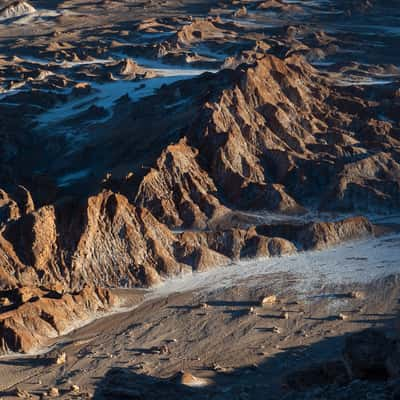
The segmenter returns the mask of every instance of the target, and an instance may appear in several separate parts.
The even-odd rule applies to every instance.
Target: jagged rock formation
[[[6,20],[7,19],[15,18],[30,14],[36,13],[36,9],[26,1],[16,1],[10,3],[0,10],[0,19]]]
[[[362,216],[338,222],[291,223],[266,225],[251,214],[246,219],[241,211],[265,210],[293,215],[316,209],[337,212],[391,212],[400,208],[400,128],[397,122],[400,104],[398,84],[394,83],[372,88],[353,84],[368,76],[396,75],[400,71],[395,66],[376,66],[359,63],[335,66],[335,73],[320,73],[305,60],[323,60],[327,55],[336,53],[344,42],[340,35],[317,31],[297,22],[313,10],[309,4],[288,4],[278,0],[252,2],[220,3],[221,10],[206,18],[174,17],[141,19],[131,31],[118,32],[104,27],[104,40],[82,38],[84,44],[55,30],[47,42],[41,43],[31,55],[53,60],[45,65],[19,57],[1,59],[1,92],[16,92],[2,107],[0,130],[4,169],[0,170],[4,190],[0,190],[0,289],[33,287],[39,300],[32,303],[39,307],[53,290],[65,291],[67,297],[58,299],[66,308],[74,306],[68,299],[88,283],[94,287],[125,287],[153,285],[172,275],[226,264],[241,258],[290,254],[300,250],[318,249],[375,233],[372,224]],[[142,68],[133,58],[140,55],[177,64],[222,67],[219,72],[163,86],[151,96],[140,96],[150,92],[153,84],[146,81],[160,73],[161,69]],[[61,135],[31,135],[36,114],[47,111],[57,102],[68,105],[72,100],[77,102],[76,113],[59,123],[38,125],[49,132],[54,128]],[[262,9],[284,14],[294,24],[268,28],[269,34],[264,34],[255,20],[245,20],[251,14],[268,14]],[[33,11],[27,2],[11,3],[0,12],[6,18]],[[128,93],[116,101],[104,84],[139,79],[144,82],[122,82]],[[367,11],[377,2],[345,0],[340,3],[344,10]],[[14,167],[26,159],[28,172],[50,170],[52,177],[41,182]],[[14,321],[26,318],[31,302],[22,303],[12,315],[16,336],[19,325]],[[42,151],[40,144],[45,144],[49,159],[43,160],[42,153],[29,155],[31,145]],[[80,183],[60,182],[71,173],[72,164]],[[14,339],[3,350],[15,348],[26,339]],[[116,52],[128,58],[113,62]],[[14,191],[9,189],[16,182],[25,184]],[[25,186],[34,191],[35,204]],[[169,79],[177,70],[165,72]],[[73,16],[59,15],[62,21]],[[34,318],[41,318],[35,307]],[[97,95],[103,106],[96,105]],[[22,106],[16,114],[15,104]]]
[[[94,285],[119,287],[143,285],[151,285],[160,281],[161,277],[174,275],[192,269],[202,269],[227,263],[228,258],[236,258],[240,256],[271,255],[279,255],[284,253],[281,247],[256,234],[234,229],[229,233],[210,232],[202,239],[203,233],[175,235],[164,225],[159,222],[145,209],[132,206],[125,197],[111,192],[103,192],[88,199],[87,203],[78,208],[70,204],[64,204],[58,207],[46,206],[11,223],[6,226],[1,237],[1,258],[3,267],[1,271],[1,287],[12,288],[18,284],[42,286],[51,289],[61,284],[65,288],[70,289],[81,288],[87,281]],[[221,234],[226,236],[224,244],[216,245]],[[270,249],[262,251],[262,243]]]
[[[294,242],[298,248],[308,250],[317,250],[338,244],[338,243],[370,236],[374,234],[374,226],[364,217],[354,217],[336,222],[313,222],[305,224],[288,224],[265,226],[258,226],[256,230],[260,234],[270,236],[278,236]]]
[[[204,104],[200,116],[187,131],[185,144],[197,156],[191,156],[201,168],[201,174],[197,173],[199,182],[203,182],[203,190],[208,192],[212,186],[213,196],[221,203],[234,208],[263,209],[288,213],[298,213],[303,211],[305,205],[317,207],[323,210],[384,212],[399,209],[399,185],[400,167],[398,161],[398,134],[396,128],[388,122],[380,122],[370,119],[366,124],[364,115],[368,115],[376,105],[372,102],[365,102],[352,93],[330,85],[309,64],[295,55],[283,60],[272,56],[265,56],[250,66],[240,66],[234,72],[222,71],[215,81],[227,81],[225,88],[215,90]],[[151,172],[143,181],[137,200],[171,226],[197,226],[196,218],[189,216],[185,222],[178,212],[180,197],[172,207],[170,199],[167,218],[165,208],[153,202],[157,192],[148,183],[155,173]],[[177,174],[178,163],[174,167],[174,175],[169,175],[168,169],[162,167],[166,156],[163,152],[157,163],[157,177],[169,182],[169,187],[180,186],[182,171]],[[174,160],[185,157],[187,150],[184,146],[177,146],[174,150]]]
[[[137,79],[152,78],[156,76],[154,72],[146,70],[145,68],[141,67],[135,62],[132,59],[128,58],[114,64],[110,66],[109,70],[111,70],[113,74],[121,76],[125,79],[130,79],[132,80]]]
[[[203,229],[215,218],[227,212],[226,208],[222,206],[215,196],[217,189],[213,181],[197,162],[198,150],[190,147],[185,140],[181,140],[178,144],[169,146],[158,159],[156,168],[150,171],[141,182],[135,202],[141,206],[149,208],[160,220],[170,226],[186,226]]]
[[[0,352],[3,354],[11,352],[31,352],[43,346],[49,338],[53,338],[72,330],[82,321],[92,318],[97,313],[101,313],[110,309],[118,304],[118,299],[107,289],[92,288],[86,285],[80,292],[65,294],[55,291],[42,290],[37,287],[26,287],[0,292],[1,303],[9,305],[1,307],[0,322]]]
[[[43,285],[50,288],[59,281],[69,288],[80,288],[86,282],[108,286],[122,286],[144,284],[150,285],[160,280],[155,268],[162,272],[177,273],[181,271],[183,266],[173,258],[173,245],[176,240],[173,234],[153,217],[146,209],[140,209],[131,205],[125,197],[111,192],[104,192],[91,198],[76,208],[76,204],[63,204],[59,206],[46,206],[8,225],[4,230],[1,248],[3,266],[2,273],[9,277],[2,279],[2,286],[13,286],[17,283]]]
[[[241,209],[263,209],[288,213],[301,213],[306,204],[325,210],[385,212],[399,208],[399,185],[400,167],[397,161],[397,145],[396,132],[390,123],[363,122],[363,113],[369,106],[359,99],[355,99],[328,85],[309,64],[295,55],[284,60],[267,55],[251,66],[241,66],[232,72],[224,71],[215,80],[227,81],[225,88],[212,93],[201,109],[201,117],[195,121],[182,141],[164,151],[156,162],[155,169],[143,178],[136,199],[137,204],[149,208],[154,215],[172,227],[204,227],[205,221],[221,210],[218,204]],[[357,127],[356,133],[347,131],[351,128]],[[158,197],[160,186],[163,194]]]
[[[164,277],[192,270],[200,270],[227,263],[232,259],[261,256],[278,256],[295,252],[295,244],[302,249],[319,248],[345,240],[354,239],[373,233],[372,225],[364,218],[354,218],[335,223],[308,224],[304,226],[263,226],[244,229],[234,228],[221,231],[197,231],[175,234],[159,221],[146,209],[133,206],[124,196],[106,191],[92,197],[79,207],[74,204],[63,204],[59,206],[46,206],[6,225],[0,238],[1,288],[12,288],[18,285],[44,287],[50,290],[61,285],[66,289],[81,289],[86,282],[97,286],[118,287],[152,285],[159,282]]]
[[[229,83],[227,89],[215,94],[211,100],[205,103],[201,111],[202,119],[193,125],[193,130],[184,141],[186,147],[182,145],[173,148],[174,160],[185,158],[190,145],[193,159],[199,154],[197,162],[205,169],[197,178],[206,192],[212,189],[216,196],[235,207],[252,209],[257,208],[290,213],[303,212],[302,208],[277,180],[282,181],[295,166],[290,154],[305,157],[311,153],[306,148],[306,143],[315,143],[314,133],[321,127],[325,126],[314,114],[321,115],[321,101],[315,100],[306,84],[309,80],[302,84],[308,71],[298,72],[299,68],[311,68],[301,63],[300,59],[291,59],[285,62],[270,55],[258,61],[251,67],[240,67],[234,72],[220,72]],[[197,225],[196,218],[190,217],[183,222],[178,212],[166,219],[164,207],[154,203],[157,185],[152,187],[147,183],[154,178],[154,171],[144,178],[137,199],[140,204],[146,206],[158,217],[164,219],[170,226]],[[175,164],[173,176],[169,169],[162,167],[167,154],[163,154],[157,162],[158,177],[170,182],[169,187],[181,184],[175,177],[184,175],[184,170],[177,172],[183,163]],[[291,62],[300,64],[294,68],[289,66]],[[170,210],[180,208],[176,203]],[[212,209],[217,204],[214,199]]]
[[[270,239],[259,235],[253,230],[246,231],[238,229],[221,232],[196,232],[174,235],[167,227],[156,220],[146,209],[133,207],[124,196],[108,192],[103,192],[90,198],[79,210],[69,203],[58,207],[46,206],[7,225],[2,233],[0,246],[2,264],[1,275],[1,287],[10,288],[20,284],[42,286],[51,289],[60,285],[66,289],[80,289],[87,281],[94,285],[119,287],[143,285],[151,285],[160,281],[161,277],[169,276],[193,269],[203,269],[227,263],[229,259],[262,255],[268,256],[280,255],[294,250],[292,245],[281,239]]]
[[[32,212],[35,208],[32,197],[30,193],[25,187],[21,186],[17,186],[13,193],[11,195],[0,188],[0,224],[3,224],[12,220],[16,220],[21,216]]]
[[[278,175],[279,181],[293,166],[279,158],[273,166],[274,159],[292,153],[307,153],[306,144],[315,142],[314,134],[321,124],[314,113],[318,115],[320,102],[314,98],[311,102],[311,88],[307,87],[306,73],[297,71],[301,64],[295,69],[290,66],[291,62],[300,63],[300,60],[289,59],[285,62],[272,56],[268,56],[256,62],[254,66],[247,68],[239,67],[234,77],[231,88],[223,91],[216,101],[207,103],[204,110],[208,112],[208,122],[199,143],[202,150],[209,149],[209,163],[212,167],[211,173],[214,179],[230,202],[241,208],[257,208],[288,212],[300,212],[302,208],[276,179],[274,175]],[[268,166],[268,160],[272,165]]]

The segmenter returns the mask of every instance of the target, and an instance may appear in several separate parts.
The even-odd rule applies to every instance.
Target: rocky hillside
[[[182,133],[182,137],[173,144],[163,149],[147,174],[133,166],[133,175],[137,175],[137,186],[122,181],[118,187],[139,206],[148,208],[158,219],[171,227],[204,228],[215,218],[219,218],[230,209],[265,210],[296,214],[310,207],[325,211],[392,212],[399,209],[399,177],[400,171],[398,147],[399,142],[398,129],[390,123],[376,120],[378,112],[393,113],[398,104],[395,86],[378,95],[388,100],[379,102],[371,98],[368,90],[335,86],[297,55],[282,59],[270,55],[260,56],[256,54],[257,61],[252,65],[242,65],[233,70],[224,70],[214,77],[198,78],[195,87],[200,91],[194,100],[187,83],[177,84],[169,94],[152,99],[158,110],[174,100],[179,102],[179,114],[187,118],[178,122],[174,113],[171,117]],[[131,126],[131,130],[123,129],[123,135],[135,134],[145,124],[134,110],[124,117],[124,110],[120,109],[115,120],[119,129],[121,114],[125,126]],[[121,156],[118,152],[118,159],[108,164],[120,169]],[[188,125],[187,116],[193,119]]]
[[[345,62],[359,39],[368,45],[362,34],[335,35],[309,27],[308,20],[316,4],[290,4],[278,1],[212,4],[202,4],[193,19],[179,10],[179,17],[146,15],[153,2],[132,6],[137,19],[125,21],[114,31],[106,24],[109,5],[116,13],[130,15],[131,8],[115,10],[107,1],[92,12],[102,31],[82,37],[64,33],[64,26],[81,28],[79,17],[60,8],[55,12],[43,11],[37,25],[41,30],[49,20],[61,28],[39,39],[18,39],[0,60],[0,129],[2,162],[0,166],[0,296],[3,300],[0,316],[4,329],[2,351],[27,351],[41,344],[45,337],[63,332],[59,325],[72,312],[76,322],[93,312],[113,308],[111,288],[150,287],[169,277],[229,264],[234,260],[256,257],[271,257],[318,249],[382,232],[361,214],[396,214],[400,208],[400,107],[399,68],[391,64],[373,64],[368,53],[363,62]],[[360,22],[358,15],[376,9],[378,2],[337,1],[339,13]],[[9,18],[36,11],[25,2],[4,4],[0,17]],[[13,301],[16,291],[34,293],[28,301]],[[319,68],[327,56],[335,57],[330,70]],[[11,22],[10,33],[0,30],[4,36],[25,32]],[[326,219],[309,217],[321,212],[331,213]],[[326,11],[326,24],[332,24],[331,7]],[[273,213],[278,222],[268,220],[268,213]],[[384,54],[391,61],[393,54]]]

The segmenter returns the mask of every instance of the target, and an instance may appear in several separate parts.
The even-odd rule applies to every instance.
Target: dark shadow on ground
[[[157,400],[196,399],[204,399],[227,400],[244,398],[249,399],[281,399],[292,394],[288,384],[287,376],[299,370],[311,371],[309,376],[303,379],[301,374],[300,382],[296,382],[297,377],[291,379],[298,384],[303,384],[308,388],[318,383],[323,384],[332,383],[333,377],[339,376],[341,380],[340,384],[347,384],[348,375],[342,362],[342,351],[347,334],[331,337],[327,337],[311,345],[283,348],[281,352],[265,358],[264,362],[256,366],[249,366],[226,372],[216,372],[212,378],[212,384],[206,386],[190,387],[180,384],[180,377],[176,376],[169,379],[160,379],[150,376],[139,374],[132,369],[126,368],[112,368],[98,384],[93,399]],[[388,314],[379,321],[378,329],[382,330],[388,333],[393,332],[396,318],[393,314]],[[328,362],[330,366],[327,373],[320,371],[318,364]],[[190,371],[197,376],[201,371],[193,369]],[[202,371],[210,373],[210,368],[204,367]]]

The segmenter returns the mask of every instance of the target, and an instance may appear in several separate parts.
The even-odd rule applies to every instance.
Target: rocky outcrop
[[[118,76],[124,79],[128,79],[133,80],[137,79],[152,78],[156,76],[156,74],[150,70],[146,70],[146,69],[138,65],[136,62],[129,58],[126,58],[119,62],[110,65],[108,69],[113,75]]]
[[[300,13],[304,12],[303,8],[300,5],[296,4],[288,4],[282,1],[278,0],[268,0],[260,3],[257,7],[258,9],[267,10],[283,13]]]
[[[25,215],[31,212],[35,209],[34,203],[31,194],[25,187],[21,186],[17,186],[12,194],[8,193],[0,188],[0,224],[6,223],[10,221],[18,219],[20,216]]]
[[[0,20],[3,19],[3,20],[15,18],[30,14],[32,14],[36,12],[36,10],[32,5],[25,1],[17,0],[19,1],[12,2],[0,10]]]
[[[399,159],[396,129],[392,123],[367,119],[377,104],[354,95],[355,89],[341,89],[324,78],[301,57],[294,55],[282,59],[271,55],[259,55],[252,65],[240,65],[234,70],[225,70],[213,77],[199,78],[194,85],[202,100],[200,107],[190,99],[191,92],[185,83],[176,85],[171,93],[179,93],[180,113],[184,115],[194,110],[195,121],[189,127],[183,125],[181,139],[161,152],[150,173],[146,174],[141,182],[136,199],[139,205],[145,205],[157,217],[171,227],[201,227],[221,209],[218,204],[234,209],[261,209],[285,213],[302,213],[306,206],[332,211],[345,211],[390,212],[399,208]],[[211,81],[216,88],[206,93],[201,90]],[[159,181],[163,193],[158,200],[156,188]],[[207,193],[207,200],[199,193]],[[175,121],[178,126],[186,121]]]
[[[258,226],[256,230],[260,234],[270,236],[276,236],[284,238],[296,244],[299,249],[310,250],[316,250],[335,245],[341,242],[358,239],[374,235],[374,227],[366,217],[352,217],[336,222],[314,222],[303,224],[286,224],[266,225]]]
[[[304,73],[299,71],[302,66],[299,59],[283,61],[273,56],[268,56],[256,62],[254,66],[243,69],[239,67],[234,78],[231,89],[224,90],[217,101],[207,103],[204,108],[208,114],[208,122],[202,136],[197,138],[201,149],[207,151],[213,179],[230,202],[241,208],[260,208],[285,212],[297,212],[301,210],[300,206],[279,182],[293,166],[289,159],[286,165],[278,159],[279,165],[274,166],[273,154],[281,152],[308,154],[304,143],[316,141],[312,133],[318,130],[318,119],[312,114],[318,110],[318,101],[311,101],[311,93]],[[290,63],[299,63],[295,70]],[[269,157],[270,166],[266,163]]]
[[[323,104],[308,85],[312,85],[308,75],[314,72],[298,58],[292,58],[284,61],[272,56],[265,56],[252,66],[238,68],[234,71],[222,71],[215,81],[225,83],[225,89],[218,89],[201,108],[195,121],[185,137],[162,152],[151,171],[143,177],[136,199],[138,205],[148,207],[151,212],[171,227],[204,227],[207,221],[224,211],[220,204],[233,208],[260,209],[289,213],[302,213],[304,209],[283,184],[290,174],[297,168],[295,159],[306,158],[311,154],[305,145],[316,143],[315,134],[326,126],[319,118]],[[179,88],[179,93],[187,93],[186,88]],[[318,93],[319,98],[323,96],[323,91]]]
[[[224,82],[224,88],[217,88],[199,111],[199,115],[183,139],[163,152],[155,163],[155,167],[143,180],[137,196],[138,204],[144,205],[171,227],[204,227],[207,219],[214,214],[218,203],[234,208],[249,209],[262,209],[287,213],[300,213],[304,211],[304,204],[311,204],[324,210],[385,212],[399,208],[399,168],[394,146],[395,137],[390,123],[381,123],[371,120],[365,126],[363,112],[370,106],[361,100],[333,90],[313,68],[297,55],[281,59],[267,54],[249,66],[240,66],[234,71],[222,71],[215,81]],[[199,196],[200,191],[212,195],[213,200],[208,196],[206,213],[197,199],[183,202],[183,198]],[[154,183],[161,180],[164,194],[156,199]],[[350,124],[357,128],[356,135],[344,129]],[[182,202],[191,211],[186,213],[182,210]],[[167,159],[173,160],[173,168],[168,168]],[[188,160],[192,160],[190,171],[187,175]],[[187,194],[188,187],[196,193]],[[375,145],[372,155],[369,149]],[[173,187],[176,196],[171,195]]]
[[[77,325],[111,309],[118,305],[118,299],[107,289],[101,289],[87,286],[78,292],[65,294],[54,291],[43,290],[36,287],[26,287],[0,292],[0,299],[8,299],[7,306],[2,308],[0,315],[0,353],[5,354],[11,352],[31,352],[45,345],[49,338],[53,338],[73,330]]]
[[[199,249],[209,249],[222,255],[229,260],[237,260],[243,258],[266,257],[281,256],[291,254],[296,252],[295,246],[290,242],[279,237],[270,237],[258,234],[254,227],[246,230],[242,229],[230,229],[222,231],[196,232],[186,232],[179,235],[179,242],[183,245],[184,253],[179,255],[185,260],[189,257],[193,256],[190,250],[192,250],[196,253]]]
[[[219,18],[206,19],[200,18],[194,18],[190,23],[183,25],[176,35],[175,40],[169,42],[175,42],[175,45],[180,46],[186,46],[193,43],[205,41],[215,39],[219,39],[222,37],[231,37],[235,35],[231,32],[224,31],[224,26]]]
[[[203,229],[213,220],[227,211],[215,196],[217,189],[212,179],[200,166],[197,160],[198,151],[187,144],[186,140],[182,139],[177,145],[169,145],[157,161],[157,166],[148,173],[141,182],[135,202],[141,206],[150,209],[157,218],[169,226],[178,227],[191,227]]]
[[[186,271],[202,270],[242,258],[279,256],[292,253],[299,249],[316,249],[373,234],[373,225],[364,218],[350,218],[343,221],[328,223],[288,224],[252,227],[247,229],[233,228],[221,230],[197,231],[174,233],[161,223],[145,208],[137,207],[129,203],[127,197],[108,191],[91,197],[83,204],[68,203],[55,206],[45,206],[6,225],[0,238],[1,284],[2,288],[12,288],[18,285],[44,287],[51,291],[61,285],[65,290],[80,290],[86,282],[95,286],[114,287],[150,286],[159,282],[165,277],[176,275]]]
[[[11,283],[16,280],[24,285],[28,284],[49,287],[59,282],[70,288],[80,288],[86,281],[96,285],[125,287],[145,284],[150,285],[160,281],[160,275],[176,274],[185,267],[173,258],[175,237],[164,225],[160,223],[146,210],[132,206],[124,196],[105,191],[96,196],[90,197],[83,205],[70,202],[55,206],[46,206],[14,222],[7,225],[3,233],[0,253],[4,261],[4,269],[10,278],[1,282],[3,286]]]
[[[229,259],[245,257],[280,255],[292,250],[293,246],[280,239],[270,239],[257,234],[254,229],[246,231],[235,229],[224,231],[197,232],[180,234],[174,234],[154,217],[147,209],[136,207],[129,203],[126,197],[105,190],[98,195],[89,198],[86,203],[79,205],[68,203],[55,206],[46,206],[6,225],[0,240],[0,254],[3,266],[1,284],[3,288],[11,288],[18,284],[41,286],[51,289],[61,284],[65,289],[81,289],[85,283],[110,287],[118,287],[152,285],[159,282],[164,277],[174,275],[193,269],[203,269],[227,263]]]

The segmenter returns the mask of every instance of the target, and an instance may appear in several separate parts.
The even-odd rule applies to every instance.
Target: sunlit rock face
[[[0,9],[0,20],[6,20],[23,16],[35,13],[36,9],[28,2],[24,1],[13,1],[15,2],[10,2],[6,5]]]
[[[399,8],[387,1],[267,2],[169,2],[161,5],[154,1],[138,3],[103,1],[95,6],[73,0],[52,4],[45,2],[2,2],[0,8],[0,210],[0,272],[2,340],[1,352],[28,351],[44,344],[46,337],[55,336],[95,315],[112,311],[119,302],[113,289],[155,287],[170,278],[250,260],[287,256],[301,257],[303,252],[326,249],[396,231],[397,226],[390,218],[400,210],[400,98],[398,40]]]

